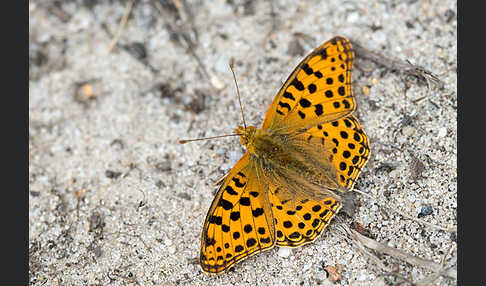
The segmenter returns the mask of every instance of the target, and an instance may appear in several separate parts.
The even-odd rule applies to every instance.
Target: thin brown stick
[[[457,279],[457,271],[454,267],[444,269],[442,265],[433,261],[424,259],[410,255],[403,251],[393,248],[389,247],[382,243],[376,241],[360,234],[350,228],[350,232],[353,238],[361,243],[365,246],[376,251],[386,254],[415,266],[422,267],[430,271],[439,273],[444,276],[454,279]]]
[[[414,284],[416,286],[426,286],[433,285],[432,283],[439,278],[442,274],[442,272],[436,272],[428,276],[424,279]]]
[[[357,240],[353,240],[350,232],[350,228],[339,219],[339,217],[336,217],[335,220],[341,222],[341,224],[336,225],[338,232],[338,236],[345,240],[360,252],[366,257],[375,262],[369,265],[373,266],[378,267],[380,271],[387,272],[392,272],[391,268],[387,267],[376,255],[369,251]]]
[[[393,71],[396,71],[407,75],[416,77],[427,85],[427,87],[430,87],[430,83],[433,83],[441,89],[444,87],[444,82],[439,79],[436,75],[422,67],[413,64],[408,61],[404,61],[387,57],[376,52],[371,51],[365,48],[355,41],[353,39],[352,43],[353,47],[356,57],[369,60],[373,62],[378,65],[382,66]]]
[[[229,65],[232,73],[233,74],[233,78],[236,86],[238,100],[240,107],[240,109],[244,126],[245,130],[247,128],[245,119],[243,109],[241,102],[240,94],[236,78],[234,70],[234,63],[233,59],[230,59]]]
[[[185,12],[183,4],[179,1],[181,0],[173,0],[173,3],[176,8],[178,13],[180,17],[183,22],[186,22],[188,18],[186,13]]]
[[[130,13],[134,4],[135,0],[131,0],[125,10],[125,12],[121,20],[120,21],[117,32],[111,43],[109,47],[109,53],[110,51],[110,54],[117,44],[121,35],[121,33],[128,19]]]
[[[178,28],[174,23],[177,19],[166,10],[168,9],[164,9],[159,2],[155,2],[154,8],[156,8],[165,20],[166,26],[170,34],[177,35],[176,43],[180,44],[186,51],[190,55],[191,55],[196,62],[200,70],[206,78],[206,79],[211,80],[211,76],[202,61],[199,57],[194,50],[197,44],[192,41],[190,36],[185,27],[188,25],[183,25],[182,28]],[[186,9],[186,5],[179,0],[174,0],[171,2],[180,19],[185,23],[184,19],[188,21],[192,28],[191,29],[197,42],[198,36],[197,30],[194,25],[191,17],[189,17],[190,11]],[[173,19],[169,20],[171,16]],[[214,89],[212,85],[210,86]]]
[[[447,269],[444,268],[448,252],[445,252],[442,258],[441,265],[444,269],[443,269],[428,276],[415,284],[417,286],[426,286],[430,285],[441,276],[444,275],[444,272],[449,269],[452,269],[452,267],[451,267]],[[452,247],[451,247],[449,251],[452,250]]]

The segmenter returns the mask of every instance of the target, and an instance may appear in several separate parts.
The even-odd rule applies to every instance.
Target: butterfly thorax
[[[236,131],[240,136],[240,143],[245,146],[250,155],[261,163],[262,166],[292,168],[290,169],[298,170],[304,173],[313,173],[310,166],[306,166],[295,152],[290,148],[285,135],[279,134],[275,134],[264,128],[262,129],[257,129],[252,126],[245,128],[239,125]]]
[[[285,155],[283,143],[277,141],[271,133],[264,129],[257,129],[253,126],[243,127],[239,125],[235,131],[240,137],[240,143],[245,146],[248,152],[253,156],[259,159],[269,159],[274,158],[279,155]]]

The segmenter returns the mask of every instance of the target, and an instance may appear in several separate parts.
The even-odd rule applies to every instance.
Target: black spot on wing
[[[285,91],[283,95],[283,97],[287,98],[293,101],[295,101],[295,99],[293,95],[292,94],[292,93]]]
[[[297,90],[302,91],[305,89],[305,88],[302,82],[297,79],[297,77],[295,77],[291,83],[291,85],[293,85]]]
[[[240,178],[233,177],[232,179],[234,182],[236,187],[241,188],[245,186],[246,185],[246,181],[245,183],[241,183],[239,179]]]
[[[291,106],[287,103],[285,103],[280,101],[278,104],[283,108],[286,108],[289,112],[291,108]]]
[[[310,106],[311,106],[311,102],[308,100],[304,98],[300,99],[299,103],[302,107],[306,108]]]
[[[301,69],[305,71],[304,72],[308,75],[310,75],[314,72],[312,68],[310,67],[309,66],[306,62],[304,65],[302,65]]]

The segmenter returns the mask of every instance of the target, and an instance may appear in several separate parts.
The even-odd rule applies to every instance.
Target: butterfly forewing
[[[329,122],[348,115],[355,110],[355,103],[351,86],[351,73],[354,56],[350,43],[346,38],[336,37],[316,48],[297,66],[278,93],[266,115],[262,128],[275,129],[284,129],[288,131],[305,128],[321,123]]]
[[[225,178],[219,189],[207,215],[203,229],[201,246],[200,265],[205,272],[218,273],[227,269],[233,264],[253,254],[264,250],[273,247],[275,243],[275,234],[273,218],[265,189],[262,181],[258,179],[259,175],[254,163],[247,152],[237,163]]]

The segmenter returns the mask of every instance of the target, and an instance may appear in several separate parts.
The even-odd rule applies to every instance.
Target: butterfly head
[[[236,135],[237,133],[240,137],[240,143],[243,145],[248,147],[248,146],[252,144],[256,130],[257,129],[253,126],[243,127],[244,126],[239,126],[235,129]]]

